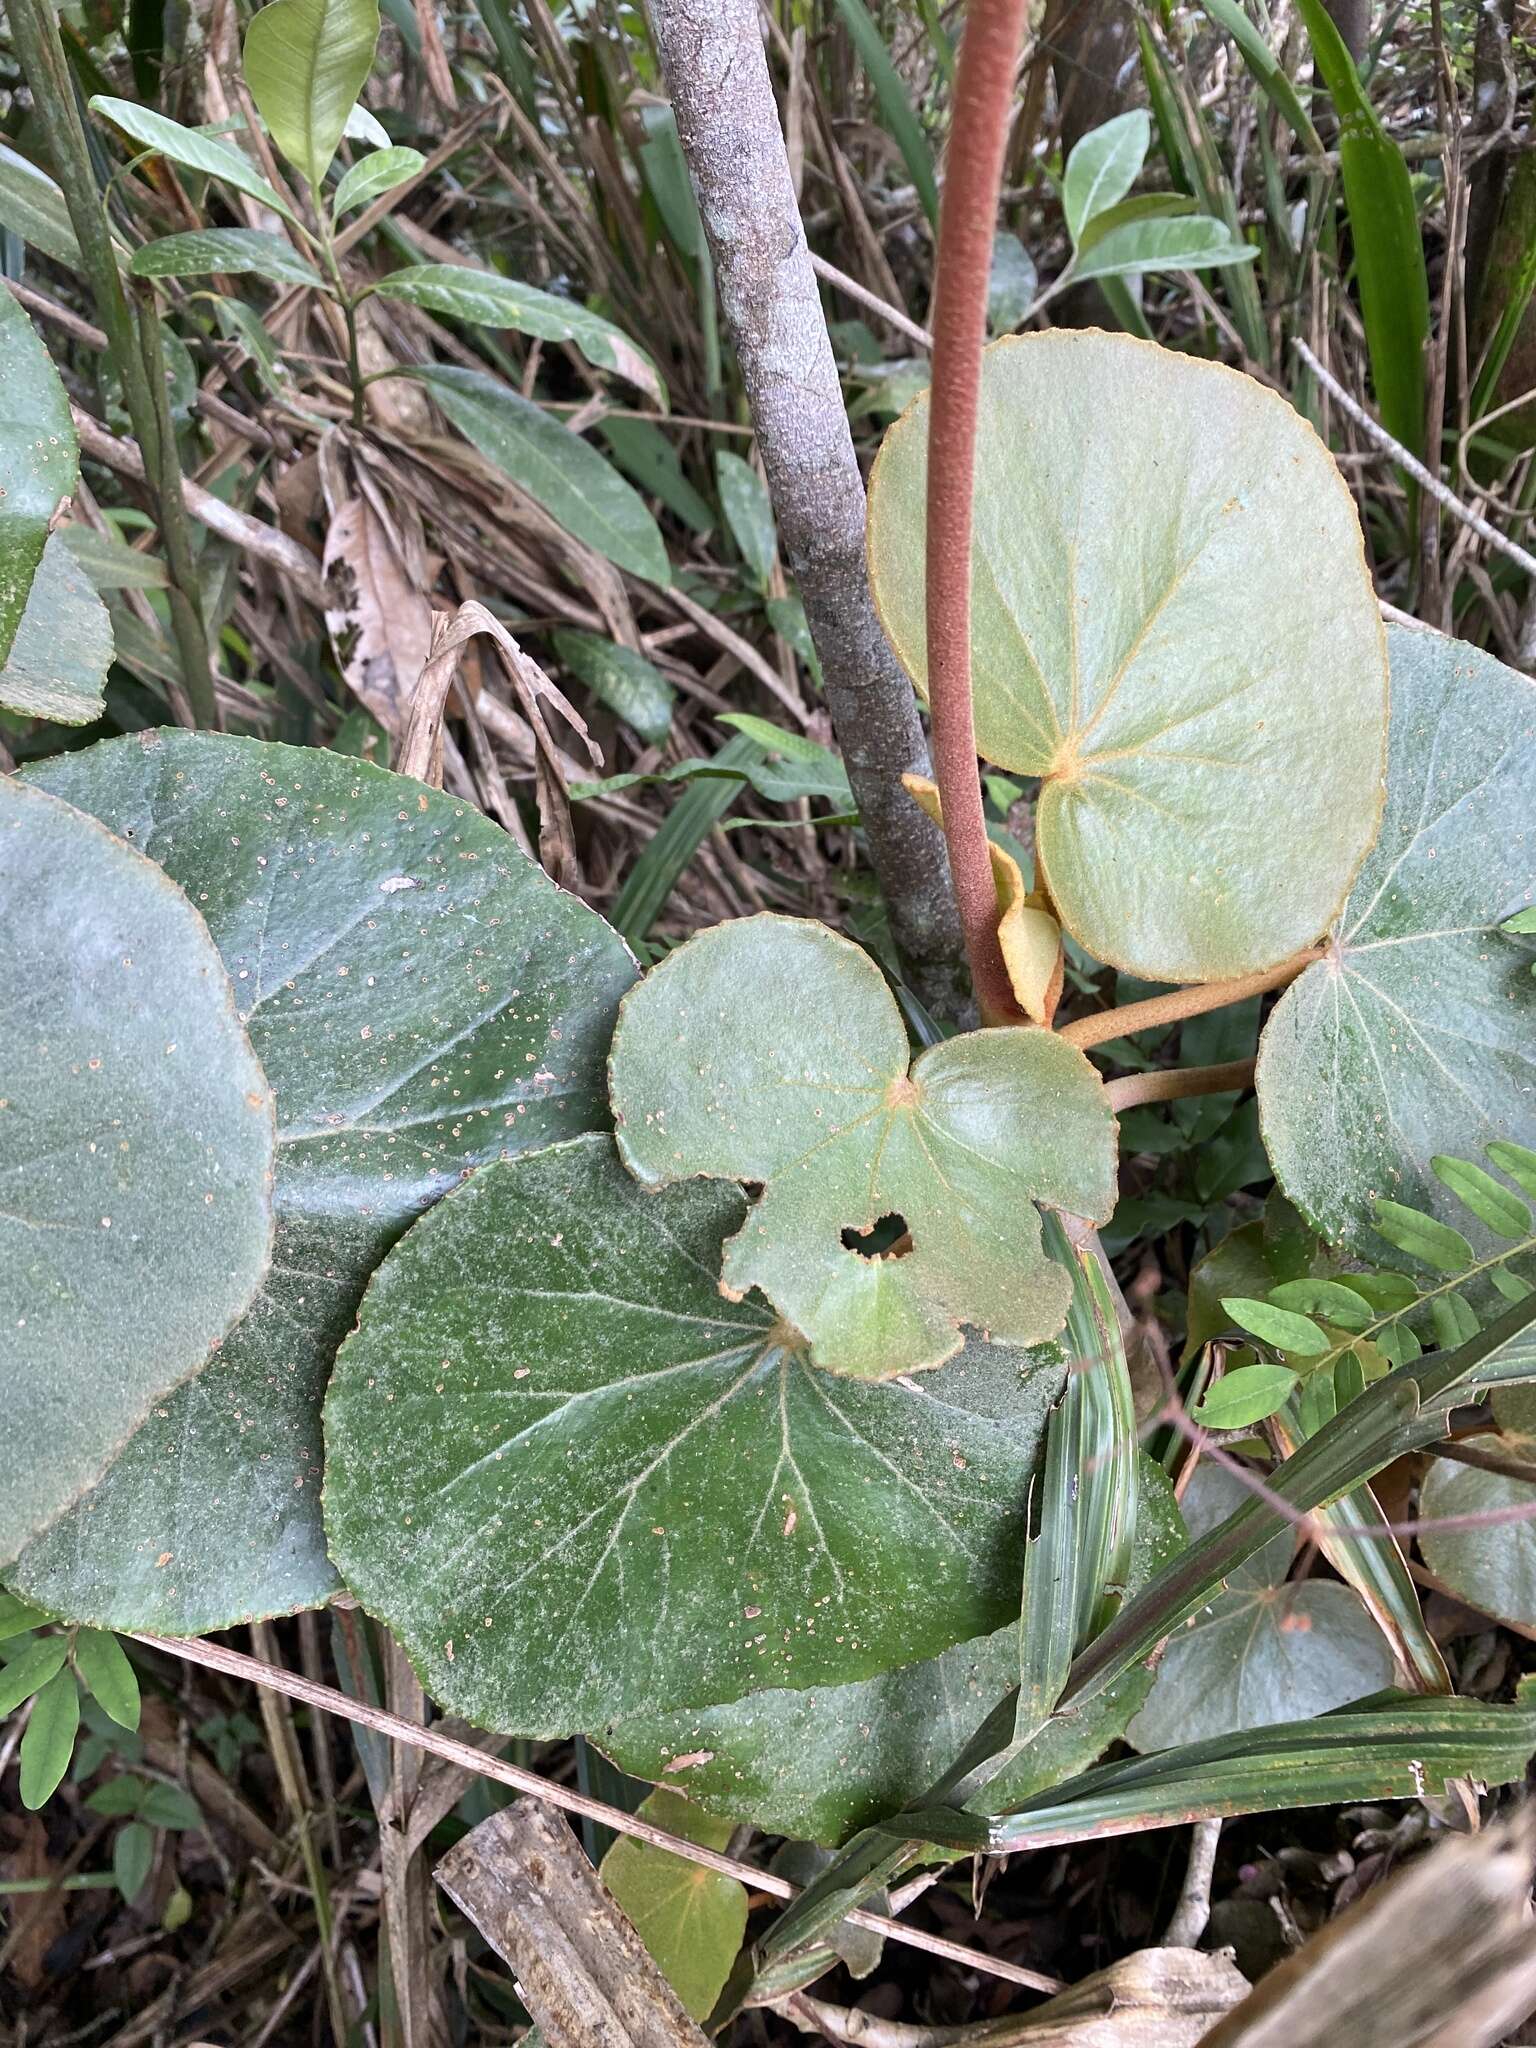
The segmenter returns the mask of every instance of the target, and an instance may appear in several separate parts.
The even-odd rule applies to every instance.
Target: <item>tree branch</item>
[[[935,767],[966,950],[984,1024],[1022,1022],[1003,958],[976,751],[971,684],[971,557],[975,443],[993,234],[1026,0],[970,0],[955,86],[947,171],[941,202],[937,277],[933,308],[933,375],[929,411],[926,578],[928,684]]]
[[[941,833],[916,809],[900,783],[903,772],[927,773],[928,756],[913,694],[875,619],[864,560],[864,494],[839,378],[798,209],[760,31],[756,0],[653,0],[650,17],[683,148],[714,258],[722,306],[743,376],[788,568],[798,585],[825,677],[827,699],[897,943],[930,1007],[952,1016],[964,987],[960,935]]]

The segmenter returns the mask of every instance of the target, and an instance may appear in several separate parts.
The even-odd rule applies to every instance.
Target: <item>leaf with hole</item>
[[[78,447],[67,396],[48,354],[20,303],[5,289],[0,292],[0,664],[11,657],[34,580],[43,558],[52,519],[62,500],[73,494],[78,473]],[[0,688],[0,704],[11,700]]]
[[[1324,1714],[1392,1684],[1393,1661],[1385,1639],[1354,1590],[1328,1580],[1285,1581],[1295,1537],[1287,1530],[1227,1575],[1225,1589],[1170,1638],[1147,1701],[1130,1728],[1130,1740],[1143,1752]],[[1206,1462],[1197,1469],[1182,1503],[1193,1541],[1218,1526],[1251,1495],[1234,1473]]]
[[[134,252],[130,267],[133,275],[151,279],[219,274],[255,274],[277,283],[327,289],[317,270],[282,237],[263,230],[240,228],[212,228],[171,235],[144,244]]]
[[[61,533],[49,535],[7,658],[0,670],[0,708],[74,727],[91,723],[103,715],[105,683],[115,650],[111,619],[90,578]]]
[[[673,1783],[714,1814],[750,1821],[764,1830],[836,1845],[909,1803],[945,1772],[976,1729],[1019,1681],[1019,1635],[1016,1621],[988,1635],[960,1643],[940,1656],[855,1683],[802,1690],[762,1689],[728,1705],[660,1711],[647,1707],[605,1727],[592,1738],[624,1768],[647,1779]],[[1053,1717],[980,1796],[991,1805],[1010,1805],[1086,1767],[1122,1734],[1151,1687],[1151,1669],[1139,1665],[1081,1712]],[[1138,1462],[1139,1500],[1129,1591],[1134,1592],[1183,1546],[1183,1525],[1162,1469],[1143,1456]],[[1052,1393],[1061,1380],[1041,1367]]]
[[[91,110],[107,119],[147,151],[157,153],[184,167],[222,180],[291,221],[294,214],[235,144],[224,138],[185,127],[150,108],[110,96],[96,95],[89,102]]]
[[[1282,1188],[1328,1238],[1372,1253],[1377,1195],[1425,1209],[1454,1228],[1467,1213],[1432,1171],[1436,1155],[1477,1158],[1496,1140],[1531,1143],[1536,1136],[1536,993],[1521,950],[1498,929],[1530,892],[1536,815],[1536,684],[1479,650],[1425,630],[1391,629],[1392,721],[1388,808],[1380,836],[1334,926],[1326,957],[1308,968],[1280,999],[1263,1031],[1256,1077],[1265,1142]]]
[[[377,293],[469,323],[506,328],[547,340],[572,342],[590,364],[611,371],[640,388],[658,406],[665,408],[666,392],[653,362],[620,328],[577,302],[492,272],[455,264],[426,264],[396,270],[377,281]]]
[[[903,1018],[877,966],[857,947],[818,924],[766,914],[702,931],[670,955],[625,998],[610,1058],[610,1092],[624,1164],[651,1189],[699,1175],[765,1184],[742,1227],[726,1246],[720,1287],[735,1299],[758,1287],[807,1340],[817,1366],[867,1379],[888,1379],[937,1365],[960,1348],[962,1322],[1011,1344],[1038,1344],[1064,1325],[1072,1277],[1043,1250],[1037,1202],[1102,1222],[1113,1207],[1116,1126],[1103,1085],[1085,1058],[1052,1034],[1031,1028],[986,1030],[936,1044],[911,1063]],[[854,1240],[896,1216],[913,1240],[905,1255],[864,1255]]]
[[[822,1373],[762,1301],[722,1299],[717,1281],[723,1239],[744,1220],[737,1189],[701,1181],[648,1194],[621,1168],[609,1139],[591,1136],[484,1169],[419,1223],[377,1271],[326,1397],[326,1522],[332,1557],[364,1607],[396,1632],[434,1698],[483,1727],[546,1735],[599,1726],[627,1712],[733,1699],[760,1688],[850,1683],[999,1626],[1017,1609],[1024,1501],[1062,1362],[979,1340],[923,1384],[867,1384]]]
[[[198,898],[277,1096],[277,1240],[269,1279],[203,1373],[157,1408],[93,1492],[18,1561],[14,1582],[52,1610],[105,1625],[189,1634],[322,1602],[336,1585],[320,1525],[320,1402],[336,1347],[352,1324],[366,1277],[411,1218],[476,1164],[606,1123],[602,1067],[618,998],[635,973],[624,946],[596,914],[560,890],[476,809],[359,760],[249,740],[167,733],[114,741],[36,768],[33,777],[125,833]]]
[[[429,387],[434,399],[459,432],[575,537],[627,570],[662,586],[671,582],[671,569],[659,528],[638,494],[594,448],[538,406],[485,373],[457,366],[421,366],[411,373]]]
[[[693,2019],[707,2019],[739,1954],[748,1916],[748,1894],[740,1880],[691,1862],[643,1840],[622,1836],[602,1858],[600,1876]],[[717,1820],[671,1788],[659,1787],[640,1804],[637,1816],[689,1842],[724,1852],[735,1829],[731,1820]]]
[[[181,1381],[194,1373],[251,1300],[268,1267],[271,1235],[272,1094],[236,1011],[229,980],[199,912],[154,863],[66,802],[14,781],[0,780],[0,979],[9,1007],[0,1053],[0,1298],[23,1309],[0,1322],[0,1353],[12,1468],[0,1511],[0,1561],[8,1562],[100,1475],[122,1442]]]
[[[1066,930],[1097,958],[1152,980],[1207,981],[1267,967],[1315,941],[1338,910],[1379,823],[1386,721],[1386,671],[1381,627],[1351,497],[1322,443],[1284,399],[1220,365],[1175,355],[1123,335],[1055,332],[997,342],[984,354],[973,554],[973,660],[978,750],[999,768],[1044,778],[1036,818],[1038,873]],[[887,434],[871,477],[869,555],[873,594],[889,639],[920,689],[926,689],[924,574],[928,399],[923,396]],[[1254,830],[1264,817],[1285,817],[1285,831]]]
[[[377,0],[271,0],[257,12],[246,33],[243,52],[244,80],[278,150],[305,176],[318,200],[322,183],[372,65],[380,25]]]

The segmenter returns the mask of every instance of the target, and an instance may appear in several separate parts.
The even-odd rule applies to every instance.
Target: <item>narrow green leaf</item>
[[[39,1691],[19,1749],[20,1791],[23,1806],[34,1811],[41,1807],[57,1788],[67,1771],[79,1722],[79,1692],[73,1672],[61,1668]]]
[[[1460,1232],[1420,1211],[1384,1198],[1378,1198],[1374,1205],[1375,1229],[1386,1241],[1437,1270],[1450,1273],[1462,1271],[1474,1262],[1473,1247]]]
[[[745,784],[732,776],[702,779],[692,784],[643,847],[614,904],[611,918],[618,931],[633,945],[641,945],[679,878],[705,837],[735,801]],[[765,760],[764,750],[745,736],[737,736],[713,757],[718,768],[742,771]]]
[[[713,508],[686,478],[677,452],[654,422],[611,415],[600,422],[598,430],[619,468],[640,488],[657,499],[697,533],[710,532],[717,522]]]
[[[1423,457],[1425,425],[1424,351],[1431,324],[1427,276],[1411,178],[1403,156],[1382,125],[1324,0],[1297,0],[1318,69],[1340,117],[1340,166],[1352,240],[1371,370],[1381,420],[1388,432],[1415,454]]]
[[[28,1633],[51,1619],[49,1615],[26,1600],[11,1592],[0,1589],[0,1642],[8,1641],[21,1634]]]
[[[763,481],[743,458],[728,451],[720,451],[715,458],[716,476],[721,502],[730,531],[760,591],[767,588],[777,555],[777,532],[771,501]]]
[[[64,196],[54,181],[0,141],[0,215],[7,227],[31,248],[77,273],[84,266]]]
[[[245,81],[279,151],[305,176],[317,196],[372,64],[380,26],[376,0],[272,0],[256,14],[244,38]]]
[[[80,1676],[93,1696],[113,1721],[130,1730],[138,1729],[141,1707],[140,1692],[136,1674],[116,1634],[83,1627],[75,1634],[74,1659]]]
[[[1420,1298],[1420,1290],[1408,1276],[1391,1270],[1352,1274],[1348,1283],[1351,1289],[1364,1297],[1379,1315],[1395,1315],[1411,1308]]]
[[[1197,213],[1196,201],[1183,193],[1154,192],[1132,195],[1098,213],[1086,224],[1078,241],[1078,255],[1082,257],[1114,230],[1146,221],[1187,218]]]
[[[261,230],[245,228],[214,228],[172,235],[144,244],[134,253],[130,266],[132,275],[149,278],[180,277],[216,274],[256,274],[275,282],[325,288],[320,274],[283,237]]]
[[[590,363],[622,376],[664,407],[667,394],[653,362],[620,328],[576,302],[494,273],[456,264],[426,264],[395,271],[377,282],[377,293],[470,323],[506,328],[543,339],[572,342]]]
[[[401,185],[420,171],[426,160],[422,153],[412,148],[392,146],[373,150],[353,164],[343,173],[336,186],[332,202],[332,215],[337,219]]]
[[[1514,1241],[1528,1237],[1532,1229],[1532,1217],[1529,1208],[1482,1168],[1469,1161],[1445,1155],[1435,1155],[1430,1162],[1435,1175],[1483,1222],[1498,1235]]]
[[[134,141],[184,167],[225,181],[290,220],[294,215],[236,145],[222,138],[190,129],[150,109],[125,100],[97,94],[90,101],[91,110],[107,118]]]
[[[118,1830],[113,1843],[112,1858],[113,1873],[123,1899],[131,1905],[141,1892],[153,1866],[156,1839],[152,1829],[139,1821],[130,1821]]]
[[[1531,1285],[1507,1268],[1495,1266],[1489,1270],[1488,1277],[1499,1293],[1508,1301],[1518,1302],[1528,1297],[1532,1291]]]
[[[1275,1307],[1305,1315],[1321,1315],[1344,1330],[1362,1331],[1376,1317],[1372,1305],[1354,1285],[1327,1279],[1303,1278],[1284,1282],[1270,1290],[1267,1299]]]
[[[415,368],[410,374],[428,385],[436,402],[467,440],[547,510],[566,530],[621,567],[664,587],[671,582],[671,568],[658,526],[637,493],[592,446],[540,408],[486,373],[459,367],[434,365]]]
[[[878,28],[862,0],[834,0],[864,69],[873,86],[882,119],[901,153],[931,227],[938,228],[938,188],[931,149]]]
[[[1150,117],[1144,108],[1135,108],[1112,119],[1080,138],[1067,163],[1062,189],[1063,207],[1068,230],[1075,245],[1080,242],[1084,227],[1096,216],[1115,206],[1129,192],[1144,163],[1150,143]]]
[[[1237,1368],[1212,1384],[1193,1410],[1193,1420],[1203,1427],[1220,1430],[1246,1428],[1276,1413],[1296,1388],[1299,1375],[1287,1368],[1268,1363]]]
[[[675,698],[671,683],[651,662],[634,650],[587,632],[561,629],[553,634],[554,649],[561,660],[607,707],[653,745],[664,741],[670,732]]]
[[[7,1716],[49,1681],[65,1664],[68,1654],[68,1638],[61,1634],[44,1637],[26,1646],[0,1670],[0,1718]]]
[[[1526,1192],[1536,1198],[1536,1151],[1508,1140],[1496,1140],[1486,1147],[1487,1156]]]
[[[1329,1350],[1332,1344],[1325,1331],[1308,1317],[1262,1300],[1228,1297],[1221,1304],[1237,1326],[1275,1348],[1302,1356],[1317,1356]]]
[[[149,589],[168,587],[169,575],[164,562],[154,555],[142,552],[111,536],[79,524],[70,524],[58,529],[59,538],[87,575],[97,593],[126,588]]]
[[[1194,215],[1184,218],[1135,221],[1106,233],[1072,268],[1076,280],[1133,275],[1172,270],[1190,270],[1248,263],[1257,257],[1257,247],[1233,238],[1225,223],[1210,216]]]
[[[1309,153],[1321,156],[1324,145],[1285,68],[1270,47],[1264,35],[1237,0],[1199,0],[1204,11],[1215,24],[1226,31],[1237,44],[1247,64],[1263,91]]]

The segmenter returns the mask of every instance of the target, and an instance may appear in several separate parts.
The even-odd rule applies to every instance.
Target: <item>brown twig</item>
[[[1296,955],[1274,967],[1230,980],[1182,987],[1163,995],[1091,1014],[1067,1023],[1057,1035],[1082,1051],[1117,1038],[1159,1028],[1244,1001],[1249,997],[1285,987],[1325,952],[1323,947],[1315,947]]]
[[[933,374],[929,418],[926,577],[927,666],[935,769],[966,950],[984,1024],[1023,1022],[999,944],[996,897],[977,760],[971,677],[971,562],[975,452],[991,254],[1025,0],[970,0],[955,86],[946,178],[941,201],[933,324]]]
[[[411,1723],[335,1689],[205,1639],[179,1639],[137,1632],[132,1639],[152,1649],[272,1690],[444,1759],[470,1774],[503,1783],[520,1792],[595,1821],[617,1833],[629,1835],[781,1899],[794,1899],[802,1888],[744,1862],[687,1841],[614,1806],[548,1780],[430,1728]],[[876,1914],[855,1910],[843,1916],[890,1939],[958,1963],[977,1972],[1053,1994],[1063,1988],[1059,1980],[983,1954],[964,1945]]]

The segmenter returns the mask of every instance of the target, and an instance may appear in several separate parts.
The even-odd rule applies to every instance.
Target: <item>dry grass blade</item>
[[[786,1901],[797,1896],[801,1887],[737,1859],[691,1843],[604,1801],[557,1784],[433,1729],[421,1727],[327,1686],[206,1639],[166,1638],[141,1632],[130,1638],[150,1649],[276,1691],[438,1757],[468,1772],[506,1785],[613,1830],[650,1843],[685,1859],[741,1880],[758,1891]],[[960,1943],[870,1912],[852,1911],[846,1918],[903,1944],[955,1961],[982,1974],[1052,1993],[1062,1990],[1061,1980],[983,1954]]]
[[[318,467],[328,518],[322,569],[327,596],[326,621],[337,663],[351,691],[390,734],[398,736],[410,712],[420,676],[434,645],[433,609],[426,592],[425,547],[415,510],[391,507],[382,483],[342,429],[335,429],[319,443]]]
[[[1347,2039],[1355,2048],[1490,2048],[1536,2008],[1536,1938],[1529,1896],[1536,1863],[1536,1810],[1526,1806],[1513,1820],[1477,1836],[1451,1839],[1385,1886],[1370,1893],[1282,1965],[1207,2037],[1207,2048],[1317,2048]]]
[[[562,1817],[526,1800],[479,1824],[435,1866],[437,1881],[515,1972],[519,1993],[551,2048],[703,2048],[707,2037],[689,2017]]]

